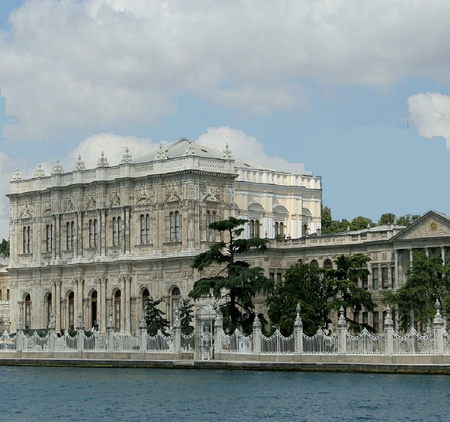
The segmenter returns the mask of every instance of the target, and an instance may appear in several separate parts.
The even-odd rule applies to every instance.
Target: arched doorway
[[[114,330],[117,332],[121,330],[121,292],[122,291],[118,290],[115,292],[114,299]]]
[[[98,324],[97,307],[97,292],[98,291],[94,290],[91,295],[91,325],[97,332],[98,328]]]

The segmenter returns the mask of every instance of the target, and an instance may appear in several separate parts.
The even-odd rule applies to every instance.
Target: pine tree
[[[159,329],[163,334],[167,335],[166,330],[169,326],[169,322],[162,316],[166,314],[157,307],[163,300],[162,298],[155,300],[150,296],[147,300],[144,306],[144,317],[147,327],[147,331],[150,336],[155,336]]]
[[[193,333],[194,328],[192,325],[193,320],[193,316],[194,310],[193,312],[194,305],[189,298],[181,299],[179,309],[179,314],[181,329],[182,334],[189,335]]]

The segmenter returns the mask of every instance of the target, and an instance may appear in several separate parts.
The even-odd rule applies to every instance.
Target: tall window
[[[180,291],[178,287],[174,287],[172,290],[171,296],[172,306],[172,318],[171,322],[173,323],[176,319],[176,313],[179,309],[179,301],[181,296]]]
[[[307,235],[307,224],[303,224],[302,229],[302,237],[306,237]]]
[[[69,250],[73,250],[73,246],[74,226],[74,222],[67,222],[66,225],[66,249]]]
[[[97,322],[97,292],[98,291],[94,290],[91,295],[91,320],[92,328]]]
[[[142,311],[144,311],[148,300],[150,295],[148,289],[144,289],[142,292]]]
[[[250,238],[259,238],[260,236],[260,230],[259,220],[250,220]]]
[[[69,295],[68,300],[68,312],[69,328],[72,329],[73,329],[75,324],[74,311],[74,294],[72,291]]]
[[[146,244],[150,243],[150,218],[149,214],[144,215],[142,214],[140,218],[141,239],[141,244]]]
[[[49,324],[51,322],[52,318],[52,295],[50,292],[47,296],[47,324]]]
[[[379,269],[375,267],[375,268],[372,269],[372,276],[373,286],[373,290],[378,290],[379,286]]]
[[[216,213],[215,211],[209,212],[211,211],[207,211],[206,214],[206,239],[207,241],[214,240],[215,236],[215,230],[211,229],[209,226],[210,224],[215,222],[216,220]]]
[[[275,231],[276,237],[283,237],[284,235],[284,226],[283,222],[276,222],[275,225]]]
[[[89,248],[93,248],[97,247],[98,241],[98,224],[97,219],[93,219],[95,220],[89,220]]]
[[[180,218],[180,214],[177,210],[176,212],[171,212],[170,215],[170,241],[173,242],[179,242],[181,238],[180,235],[180,224],[181,220]]]
[[[115,292],[114,305],[114,325],[115,331],[120,331],[121,327],[121,291],[119,290]]]
[[[391,267],[391,275],[392,285],[394,288],[395,284],[395,267]]]
[[[23,229],[23,253],[31,253],[31,227],[29,226],[24,226]]]
[[[374,313],[373,311],[373,327],[375,331],[375,332],[379,332],[380,325],[379,324],[379,312],[375,311]]]
[[[29,294],[27,294],[25,298],[25,326],[29,328],[31,323],[31,298]]]
[[[113,246],[120,246],[121,240],[121,217],[114,217],[113,220]]]
[[[47,252],[51,252],[52,250],[52,225],[50,224],[46,226],[46,250]]]
[[[388,268],[386,267],[382,267],[382,287],[383,289],[387,289],[389,287],[388,278]]]

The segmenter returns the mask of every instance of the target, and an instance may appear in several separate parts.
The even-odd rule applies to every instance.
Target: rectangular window
[[[7,289],[7,300],[10,300],[10,291],[11,290]]]
[[[206,241],[214,241],[215,237],[215,230],[214,230],[209,227],[211,223],[215,222],[216,213],[214,210],[213,212],[207,211],[206,214],[206,222],[205,220],[206,226]]]
[[[363,312],[363,323],[364,325],[368,325],[368,312]]]
[[[27,253],[25,254],[31,253],[31,228],[30,226],[27,226],[23,227],[23,253]]]
[[[181,229],[180,224],[181,226],[181,219],[180,214],[177,210],[176,212],[171,212],[170,215],[170,241],[173,242],[179,242],[181,237],[180,236]]]
[[[74,227],[74,223],[72,222],[67,222],[66,225],[66,249],[68,250],[72,250],[73,248],[73,241]]]
[[[269,279],[272,281],[274,281],[274,272],[270,272],[269,275]]]
[[[375,311],[374,313],[373,311],[373,327],[376,333],[377,332],[378,334],[379,330],[379,312]]]
[[[388,268],[386,267],[382,267],[382,285],[383,289],[387,289],[389,287],[388,274]]]
[[[362,277],[362,285],[363,289],[368,290],[368,278],[367,274]]]
[[[373,286],[373,290],[378,290],[379,286],[379,269],[376,267],[375,266],[372,270],[372,276]]]
[[[52,250],[52,226],[51,224],[46,226],[46,252],[51,252]]]
[[[395,267],[391,267],[391,273],[392,287],[396,286],[395,285]]]
[[[277,273],[277,277],[276,282],[277,285],[281,285],[282,278],[282,274],[281,273]]]
[[[121,218],[119,217],[114,217],[113,220],[113,246],[120,246],[121,238]]]

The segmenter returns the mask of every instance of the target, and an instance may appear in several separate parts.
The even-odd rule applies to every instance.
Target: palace
[[[39,167],[32,179],[23,180],[19,171],[13,175],[10,191],[10,239],[11,329],[15,330],[19,324],[33,328],[47,327],[53,313],[56,331],[76,326],[80,314],[86,326],[98,325],[100,331],[105,332],[110,309],[113,313],[115,331],[137,331],[145,297],[164,298],[167,316],[172,320],[179,298],[187,296],[197,276],[191,267],[193,257],[218,240],[218,235],[208,228],[209,224],[235,215],[249,220],[245,236],[283,239],[287,236],[298,238],[320,231],[321,199],[321,179],[310,174],[292,174],[263,168],[233,157],[227,145],[222,153],[183,139],[168,147],[134,160],[127,149],[119,166],[109,166],[106,155],[102,154],[95,169],[87,170],[80,156],[72,172],[66,173],[58,162],[49,176]]]
[[[199,274],[191,268],[194,257],[220,238],[209,227],[209,223],[235,216],[247,220],[244,237],[266,237],[269,242],[265,255],[249,254],[246,258],[250,264],[260,266],[275,283],[281,283],[284,271],[299,259],[328,268],[338,256],[363,252],[371,258],[368,279],[361,281],[361,287],[371,291],[378,302],[384,289],[396,289],[404,283],[416,249],[445,258],[450,250],[450,219],[431,210],[407,228],[395,225],[381,226],[332,235],[321,235],[321,210],[322,196],[321,179],[310,174],[295,174],[264,168],[233,156],[227,145],[222,152],[183,140],[150,154],[133,159],[127,148],[120,165],[109,166],[106,155],[102,154],[95,169],[86,169],[80,156],[72,172],[65,172],[58,162],[49,176],[38,167],[33,178],[24,180],[19,172],[14,173],[10,188],[10,247],[9,278],[10,330],[15,331],[19,325],[31,328],[45,328],[53,315],[56,331],[76,326],[80,315],[85,327],[97,326],[104,333],[111,314],[116,332],[137,332],[146,296],[163,297],[166,315],[172,323],[181,296],[187,296]],[[373,313],[363,312],[357,318],[382,332],[385,308],[381,304]],[[263,297],[256,302],[263,310]]]

